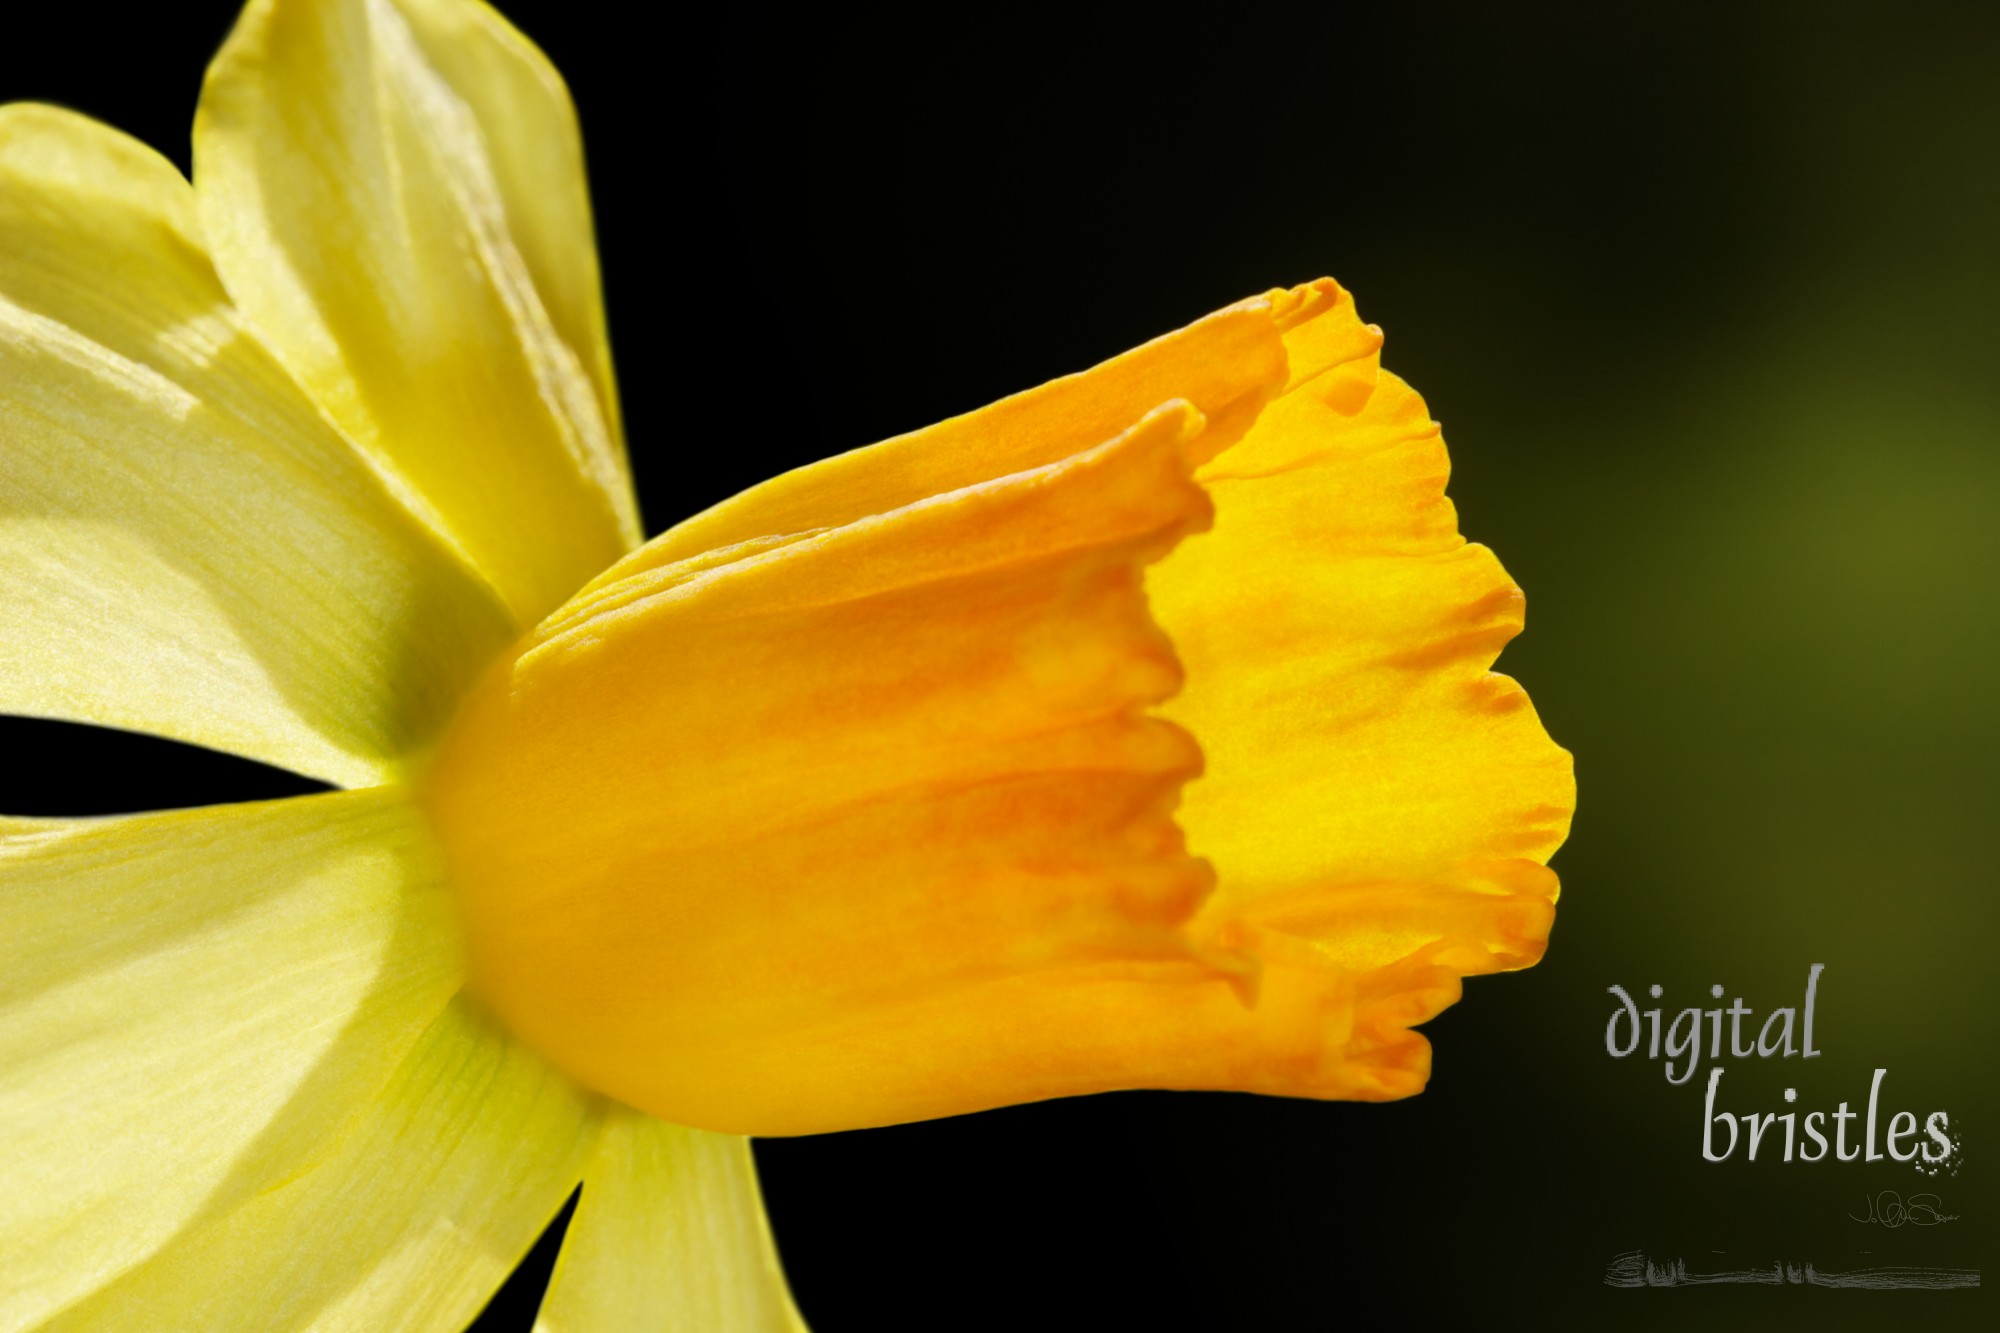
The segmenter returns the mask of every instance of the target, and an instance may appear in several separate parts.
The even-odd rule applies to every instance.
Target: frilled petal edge
[[[1269,294],[1279,314],[1290,363],[1289,382],[1237,445],[1196,474],[1216,503],[1215,527],[1148,575],[1153,608],[1181,654],[1188,685],[1161,710],[1201,740],[1208,771],[1187,790],[1180,818],[1193,849],[1214,862],[1219,884],[1193,929],[1212,938],[1294,942],[1286,951],[1353,995],[1338,1096],[1396,1097],[1421,1089],[1430,1069],[1428,1043],[1407,1029],[1459,998],[1461,976],[1525,967],[1542,957],[1559,886],[1545,863],[1565,838],[1576,795],[1569,756],[1549,739],[1521,687],[1488,668],[1522,623],[1522,594],[1487,549],[1463,541],[1444,488],[1449,466],[1440,432],[1415,392],[1379,367],[1380,332],[1359,322],[1351,298],[1333,282]],[[1318,1095],[1310,1080],[1288,1090]]]

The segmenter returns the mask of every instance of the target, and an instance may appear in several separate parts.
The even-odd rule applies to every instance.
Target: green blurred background
[[[1874,1292],[1788,1286],[1610,1290],[1606,1262],[1631,1249],[1701,1270],[1766,1265],[1983,1267],[1992,1252],[1995,1010],[1996,618],[2000,596],[2000,28],[1983,7],[1942,5],[1307,6],[1200,16],[1036,17],[997,7],[886,21],[840,9],[806,21],[751,5],[682,16],[525,0],[504,7],[549,50],[577,90],[593,167],[613,326],[643,501],[655,530],[781,468],[914,427],[1096,360],[1253,291],[1332,273],[1389,334],[1385,357],[1445,422],[1463,530],[1495,548],[1530,596],[1529,632],[1502,657],[1577,761],[1581,799],[1549,958],[1532,972],[1472,982],[1464,1002],[1432,1024],[1437,1076],[1422,1098],[1386,1107],[1143,1093],[1003,1111],[946,1123],[760,1145],[773,1214],[802,1306],[819,1329],[1332,1328],[1364,1322],[1381,1299],[1419,1328],[1475,1318],[1581,1327],[1988,1327],[1982,1291]],[[1701,1161],[1701,1076],[1674,1089],[1654,1063],[1605,1055],[1606,986],[1661,984],[1676,1009],[1720,982],[1760,1011],[1795,1002],[1810,963],[1822,963],[1814,1060],[1729,1062],[1731,1110],[1831,1109],[1887,1067],[1884,1110],[1948,1111],[1964,1156],[1937,1181],[1891,1164]],[[101,15],[46,11],[47,34],[0,50],[0,94],[62,99],[133,129],[181,158],[199,70],[234,8],[217,0],[106,31]],[[1850,1220],[1878,1190],[1935,1191],[1957,1222],[1892,1230]],[[486,1323],[523,1328],[538,1270],[533,1263]]]

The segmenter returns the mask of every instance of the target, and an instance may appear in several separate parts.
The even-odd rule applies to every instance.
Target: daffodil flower
[[[742,1135],[836,1131],[1115,1088],[1239,1089],[1318,1098],[1395,1099],[1422,1088],[1430,1049],[1410,1028],[1458,998],[1461,976],[1531,965],[1544,949],[1573,792],[1568,761],[1491,659],[1521,624],[1521,596],[1489,552],[1457,536],[1440,436],[1417,395],[1378,366],[1379,335],[1330,281],[1247,300],[1100,366],[948,422],[779,477],[641,544],[611,373],[576,125],[558,76],[527,41],[473,0],[253,0],[209,72],[196,121],[194,180],[104,125],[43,105],[0,108],[0,710],[151,732],[285,766],[343,789],[284,801],[95,820],[7,820],[0,836],[0,1328],[456,1330],[471,1318],[580,1181],[583,1192],[541,1317],[546,1330],[795,1328]]]

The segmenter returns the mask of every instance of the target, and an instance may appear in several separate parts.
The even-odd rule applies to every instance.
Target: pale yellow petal
[[[538,1333],[802,1333],[803,1326],[790,1297],[764,1215],[750,1145],[744,1138],[680,1127],[620,1107],[609,1114],[536,1327]]]
[[[544,57],[484,5],[468,0],[253,0],[208,74],[195,125],[195,175],[202,219],[226,285],[277,354],[356,441],[409,481],[426,509],[497,585],[522,625],[530,624],[635,544],[639,535],[613,393],[579,139],[567,92]]]
[[[428,742],[470,678],[508,639],[507,616],[483,582],[402,506],[241,323],[202,249],[190,187],[169,164],[135,141],[70,112],[30,104],[0,108],[0,710],[144,730],[235,752],[351,786],[378,781]]]
[[[564,1080],[459,1003],[448,1005],[410,1051],[359,1125],[308,1171],[269,1191],[211,1211],[152,1258],[51,1325],[94,1333],[201,1330],[205,1333],[291,1333],[295,1330],[458,1333],[475,1316],[553,1217],[580,1177],[597,1130],[598,1108]]]
[[[377,790],[101,821],[10,821],[0,833],[0,1182],[0,1328],[22,1327],[113,1280],[203,1216],[271,1189],[309,1166],[363,1110],[459,983],[436,866],[418,817],[395,790]]]

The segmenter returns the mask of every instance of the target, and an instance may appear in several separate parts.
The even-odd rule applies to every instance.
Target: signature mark
[[[1929,1227],[1957,1220],[1959,1215],[1943,1213],[1940,1197],[1931,1193],[1914,1194],[1907,1201],[1895,1190],[1885,1190],[1873,1196],[1864,1196],[1864,1216],[1848,1215],[1851,1220],[1864,1224],[1878,1224],[1887,1229],[1896,1229],[1906,1225]]]

